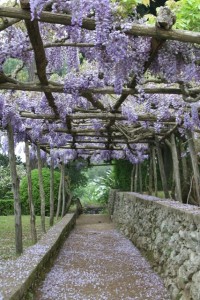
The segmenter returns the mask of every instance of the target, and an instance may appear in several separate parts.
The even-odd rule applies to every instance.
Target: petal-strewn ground
[[[36,291],[34,299],[41,300],[107,300],[169,300],[170,298],[161,280],[158,275],[154,273],[148,263],[130,241],[120,234],[113,226],[108,217],[101,215],[83,215],[78,219],[76,227],[64,244],[52,268]]]

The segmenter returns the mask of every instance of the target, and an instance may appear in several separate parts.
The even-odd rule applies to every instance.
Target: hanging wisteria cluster
[[[184,135],[184,130],[199,127],[199,109],[198,100],[194,103],[188,102],[179,94],[146,93],[144,89],[160,87],[171,87],[171,82],[184,91],[184,97],[190,97],[184,85],[191,89],[200,78],[200,69],[196,61],[199,54],[198,48],[194,48],[191,44],[175,41],[166,41],[158,50],[152,60],[152,38],[136,36],[126,33],[131,28],[133,19],[122,19],[117,12],[118,4],[108,0],[58,0],[54,1],[46,0],[30,0],[31,20],[40,19],[42,11],[50,7],[53,13],[57,13],[71,15],[71,26],[55,24],[39,23],[39,28],[48,63],[47,68],[47,75],[49,83],[54,87],[63,87],[63,93],[53,93],[52,95],[58,113],[55,117],[53,109],[49,106],[48,97],[38,92],[23,92],[17,91],[0,94],[0,111],[1,127],[5,129],[9,121],[13,126],[16,143],[27,139],[36,144],[47,145],[50,153],[54,158],[56,162],[73,160],[79,157],[86,159],[90,157],[93,162],[104,160],[121,159],[128,159],[135,164],[139,163],[147,157],[147,144],[135,144],[117,140],[119,135],[110,137],[112,129],[118,130],[115,126],[115,121],[109,120],[109,113],[115,113],[120,115],[119,121],[121,126],[139,126],[144,129],[159,133],[164,130],[163,120],[167,121],[173,119],[180,127],[180,132]],[[15,58],[24,64],[29,76],[27,83],[33,80],[37,82],[37,73],[33,57],[33,49],[23,23],[16,26],[11,26],[0,32],[0,72],[4,70],[5,64],[9,58]],[[134,89],[136,95],[126,95],[120,105],[115,105],[126,88]],[[94,132],[97,140],[93,144],[90,135],[81,135],[77,138],[77,133],[82,130]],[[96,27],[88,30],[83,26],[84,18],[90,19]],[[38,118],[20,117],[23,111],[44,117]],[[154,121],[143,120],[141,116],[154,116]],[[6,81],[20,83],[10,74]],[[78,116],[82,114],[95,115],[87,119],[85,115],[82,120]],[[135,15],[134,23],[145,23]],[[148,81],[160,79],[160,86]],[[100,92],[105,89],[113,89],[108,94]],[[105,118],[97,117],[103,113]],[[0,84],[5,82],[0,80]],[[32,69],[32,78],[30,75]]]

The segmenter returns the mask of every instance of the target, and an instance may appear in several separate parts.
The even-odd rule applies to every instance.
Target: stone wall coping
[[[0,266],[0,300],[22,300],[28,291],[40,275],[43,273],[46,266],[50,265],[50,263],[54,258],[60,247],[62,243],[70,232],[76,222],[77,212],[73,213],[67,214],[42,237],[40,241],[34,245],[26,249],[22,255],[16,260],[11,260],[7,261]]]
[[[192,218],[195,222],[195,220],[199,222],[200,222],[200,207],[198,207],[194,205],[180,203],[180,202],[172,200],[173,199],[164,199],[153,196],[146,195],[133,192],[118,192],[121,194],[132,196],[128,198],[130,199],[128,200],[133,201],[137,199],[147,202],[147,201],[152,202],[158,205],[163,207],[163,206],[172,212],[182,215],[187,215],[187,217]]]

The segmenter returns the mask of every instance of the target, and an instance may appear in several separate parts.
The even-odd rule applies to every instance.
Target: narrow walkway
[[[78,219],[76,227],[64,244],[57,258],[53,267],[37,290],[34,299],[41,300],[132,300],[168,300],[170,299],[164,287],[161,279],[152,270],[149,265],[130,241],[121,235],[118,231],[114,229],[107,216],[99,215],[83,215]]]

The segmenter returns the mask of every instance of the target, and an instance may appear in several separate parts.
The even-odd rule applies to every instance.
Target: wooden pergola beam
[[[9,20],[5,19],[7,20],[3,20],[2,24],[0,24],[0,31],[2,31],[19,22],[20,21],[22,20],[18,19],[14,18],[14,19]]]
[[[88,114],[82,113],[70,115],[68,115],[68,118],[75,120],[95,119],[108,120],[112,119],[119,120],[127,120],[127,118],[126,117],[121,115],[122,114],[106,113],[101,112],[103,113],[96,112],[98,113],[94,113]],[[36,114],[28,112],[21,112],[20,114],[23,118],[51,120],[57,120],[60,118],[54,115]],[[157,121],[157,117],[153,115],[149,114],[144,114],[146,115],[139,115],[137,121],[150,121],[154,122]],[[176,122],[175,117],[171,117],[167,120],[159,120],[159,122],[165,123],[172,122]]]
[[[130,35],[145,36],[154,37],[159,39],[170,40],[175,40],[183,42],[193,43],[200,44],[200,32],[193,32],[186,30],[181,30],[173,29],[167,31],[160,29],[154,27],[156,26],[136,24],[133,24],[131,29],[125,31],[125,33]],[[54,24],[71,25],[72,15],[61,14],[48,12],[42,12],[40,16],[37,20],[41,22],[45,22]],[[20,19],[31,20],[31,16],[29,11],[22,10],[22,9],[6,7],[0,7],[0,17],[4,17],[15,18]],[[95,30],[95,21],[89,18],[84,18],[83,21],[82,28],[90,30]],[[119,27],[116,29],[121,30],[121,28]]]
[[[82,147],[80,146],[76,146],[76,149],[73,150],[108,150],[113,151],[111,150],[116,151],[124,151],[124,149],[119,147],[118,148],[116,147],[110,147],[112,148],[107,147],[103,146],[105,147],[97,146],[86,146]],[[73,149],[70,145],[69,146],[65,146],[53,147],[53,149]],[[48,151],[50,148],[50,146],[45,145],[41,145],[41,146],[46,148]],[[126,146],[125,144],[124,146]],[[134,152],[134,149],[133,150]]]
[[[47,85],[41,85],[43,84],[33,82],[29,83],[25,83],[17,82],[16,80],[16,83],[12,83],[8,82],[4,83],[0,83],[0,90],[18,90],[25,91],[46,92],[63,93],[67,94],[71,94],[71,91],[67,91],[67,93],[64,89],[64,85],[62,84],[50,83]],[[183,92],[180,88],[176,87],[144,87],[143,91],[147,94],[156,94],[181,95],[184,93]],[[84,97],[88,99],[91,95],[91,94],[114,95],[115,93],[114,88],[112,87],[107,87],[103,88],[97,88],[79,89],[80,95]],[[139,93],[136,87],[135,89],[129,88],[123,88],[122,91],[122,95],[138,95]],[[196,87],[188,89],[189,94],[191,95],[195,95],[200,93],[200,87]],[[95,107],[103,110],[105,109],[102,103],[99,100],[100,103],[101,104]],[[97,101],[95,100],[90,98],[90,102],[94,105],[93,101]],[[90,96],[87,98],[87,94]]]

